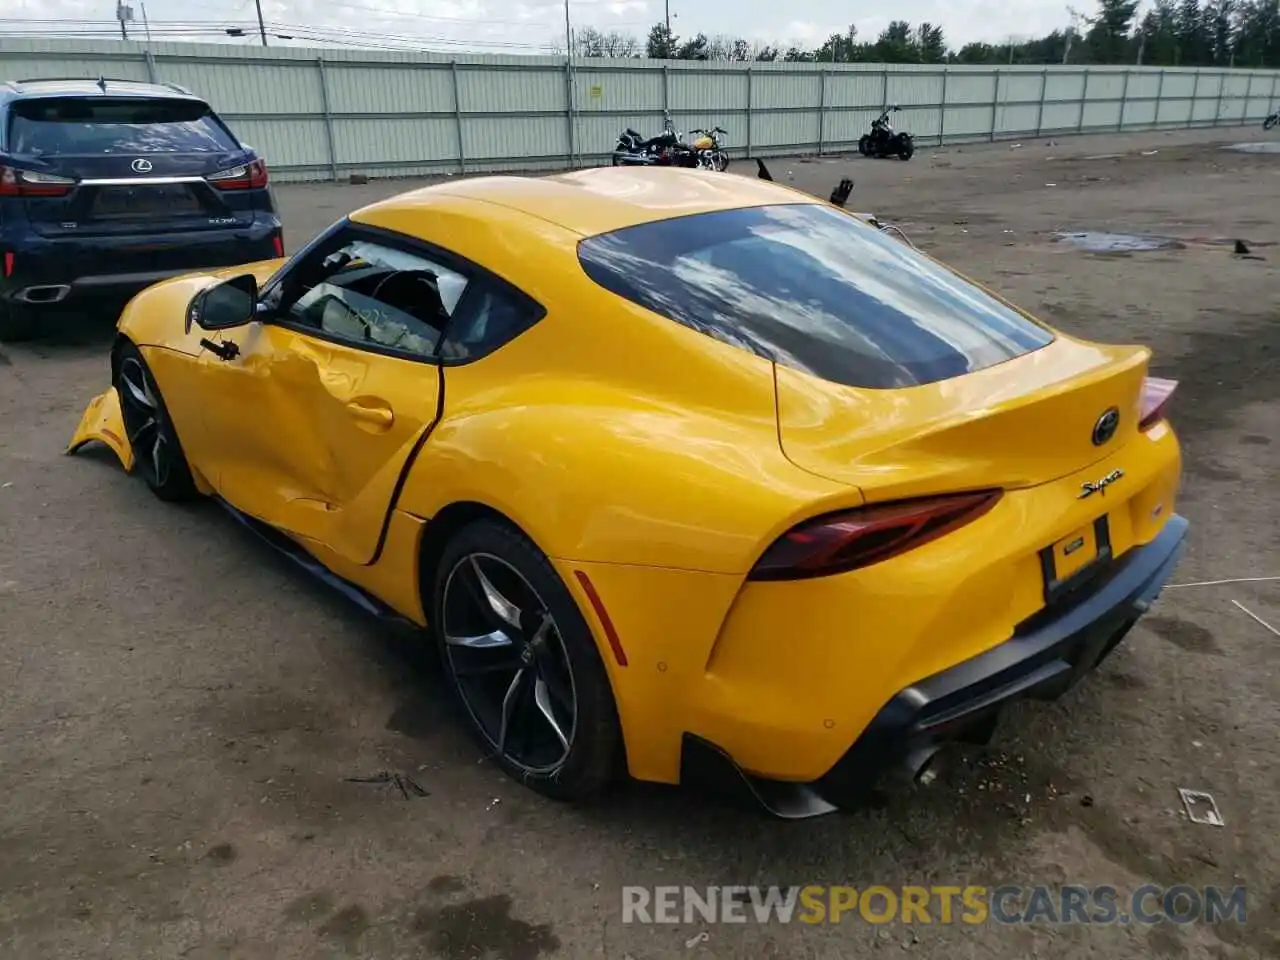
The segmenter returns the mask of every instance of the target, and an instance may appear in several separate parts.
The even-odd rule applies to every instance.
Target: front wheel
[[[717,151],[715,155],[715,160],[716,170],[720,172],[726,171],[730,164],[730,159],[726,153],[722,151]]]
[[[910,160],[914,153],[914,145],[913,140],[909,135],[903,134],[900,139],[898,146],[897,153],[900,159],[904,161]]]
[[[862,135],[858,142],[858,149],[860,154],[864,156],[868,156],[870,152],[870,139],[868,135]]]
[[[585,800],[601,792],[613,780],[621,758],[622,740],[610,683],[593,636],[564,582],[544,554],[518,530],[494,520],[480,520],[462,529],[446,546],[435,576],[432,621],[447,674],[478,740],[509,776],[556,800]]]
[[[121,347],[114,386],[120,397],[122,417],[128,440],[134,454],[134,469],[159,499],[172,502],[197,499],[199,495],[172,421],[153,376],[140,351],[130,342]]]

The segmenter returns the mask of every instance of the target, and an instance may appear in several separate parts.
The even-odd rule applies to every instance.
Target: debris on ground
[[[686,948],[691,949],[702,943],[708,942],[710,939],[710,934],[704,931],[685,941]]]
[[[395,787],[401,794],[404,799],[408,800],[411,794],[420,797],[426,797],[430,795],[421,785],[408,774],[393,773],[388,771],[382,771],[374,775],[345,778],[347,782],[365,784],[389,784]]]
[[[1198,824],[1221,826],[1225,826],[1225,822],[1212,795],[1205,791],[1177,788],[1188,816],[1191,821]]]
[[[1146,151],[1142,151],[1141,154],[1143,156],[1150,156],[1158,154],[1159,151],[1156,149]]]

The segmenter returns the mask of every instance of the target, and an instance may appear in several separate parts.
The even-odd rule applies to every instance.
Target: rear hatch
[[[1061,338],[1035,352],[955,379],[894,390],[868,390],[836,384],[781,366],[777,368],[779,433],[784,452],[792,462],[816,474],[859,486],[869,502],[983,488],[1018,488],[1050,482],[1079,471],[1115,452],[1136,433],[1142,386],[1149,352],[1140,347],[1096,347]],[[1119,411],[1119,425],[1109,439],[1094,430],[1107,412]]]
[[[260,207],[269,209],[264,185],[250,183],[252,153],[244,149],[204,102],[187,98],[43,97],[15,101],[6,143],[15,166],[35,174],[41,189],[25,193],[25,210],[36,232],[49,237],[178,232],[249,225]],[[206,179],[222,174],[222,181]]]
[[[724,211],[645,224],[585,240],[579,256],[588,274],[610,290],[688,326],[773,360],[780,444],[788,458],[806,471],[860,487],[868,501],[994,487],[1011,488],[1045,483],[1079,471],[1112,453],[1135,434],[1149,352],[1142,347],[1101,347],[1055,335],[1016,308],[900,241],[827,204],[797,203]],[[1095,432],[1095,425],[1112,409],[1119,414],[1117,428]]]

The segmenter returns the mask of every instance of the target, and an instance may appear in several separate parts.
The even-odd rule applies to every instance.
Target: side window
[[[440,357],[445,360],[461,361],[478,359],[497,349],[536,323],[542,315],[540,306],[499,288],[496,284],[484,283],[474,294],[466,312],[448,330],[440,349]]]
[[[469,283],[468,278],[421,256],[375,242],[357,239],[329,251],[312,274],[304,279],[298,296],[289,305],[281,304],[288,319],[342,341],[398,350],[426,358],[435,358],[442,337]]]

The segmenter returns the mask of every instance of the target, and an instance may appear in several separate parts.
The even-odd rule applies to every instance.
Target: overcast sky
[[[956,48],[970,41],[1006,42],[1011,36],[1041,35],[1070,21],[1064,0],[805,0],[669,0],[673,31],[678,35],[737,35],[754,42],[812,46],[854,22],[862,39],[873,39],[891,19],[905,19],[917,24],[926,20],[943,26],[948,44]],[[410,42],[443,50],[542,53],[564,46],[564,3],[553,0],[261,0],[269,34],[309,31],[314,35],[358,37],[364,44],[397,47]],[[125,0],[133,4],[135,21],[130,27],[131,37],[143,38],[143,6],[156,39],[214,40],[213,33],[228,26],[257,29],[254,0]],[[9,0],[0,7],[0,34],[47,35],[54,31],[100,36],[120,35],[114,21],[115,0]],[[649,27],[664,16],[664,0],[569,0],[573,26],[646,34]],[[1092,12],[1089,0],[1077,0],[1081,9]],[[233,42],[259,42],[248,37]],[[268,42],[287,43],[271,36]]]

